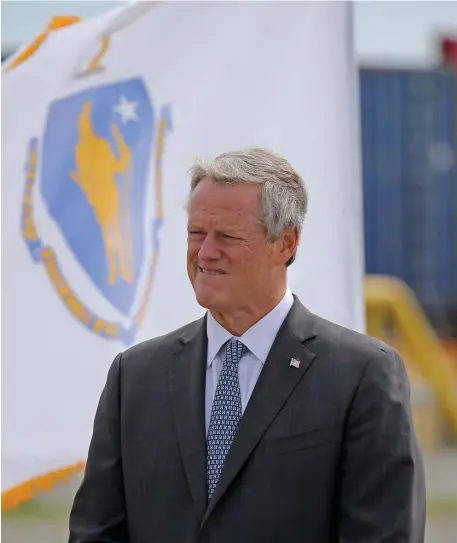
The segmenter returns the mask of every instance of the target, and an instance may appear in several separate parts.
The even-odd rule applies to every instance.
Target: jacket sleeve
[[[119,354],[114,360],[108,373],[108,377],[97,408],[84,477],[81,486],[76,494],[70,515],[69,527],[70,531],[69,543],[128,543],[128,535],[124,494],[120,440],[120,371],[121,355]]]
[[[426,509],[423,460],[413,425],[410,404],[410,386],[402,359],[394,349],[381,350],[366,364],[348,416],[345,438],[343,444],[339,515],[337,526],[339,543],[424,543]]]

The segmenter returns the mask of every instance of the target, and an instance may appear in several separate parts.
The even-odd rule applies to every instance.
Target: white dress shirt
[[[285,296],[275,308],[241,336],[237,338],[248,348],[248,352],[244,354],[239,363],[239,377],[243,414],[264,364],[279,330],[294,303],[292,292],[287,288]],[[224,352],[222,348],[227,341],[234,336],[220,325],[208,311],[207,322],[208,350],[207,359],[205,409],[206,421],[206,434],[208,430],[213,402],[217,384],[222,370]]]

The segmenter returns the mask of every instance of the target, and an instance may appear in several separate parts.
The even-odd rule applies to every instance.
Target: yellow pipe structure
[[[448,354],[441,345],[433,329],[413,293],[406,284],[397,278],[373,275],[365,278],[365,299],[368,334],[391,344],[389,330],[395,331],[400,342],[402,354],[430,385],[436,395],[439,409],[445,419],[449,424],[453,434],[457,439],[457,373]]]

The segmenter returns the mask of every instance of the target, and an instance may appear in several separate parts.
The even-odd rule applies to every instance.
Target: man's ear
[[[280,253],[281,259],[286,266],[290,265],[295,259],[295,257],[298,247],[300,236],[299,231],[297,227],[287,227],[282,233],[280,239],[281,243],[280,248]]]

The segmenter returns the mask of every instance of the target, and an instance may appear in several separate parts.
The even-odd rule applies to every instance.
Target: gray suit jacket
[[[206,359],[206,317],[165,336],[144,342],[115,357],[97,411],[84,479],[75,499],[70,518],[70,543],[420,543],[424,542],[425,500],[423,464],[411,419],[408,382],[402,360],[394,350],[378,341],[328,322],[307,311],[297,298],[274,343],[242,419],[212,501],[207,504],[204,395]],[[301,361],[298,368],[289,365],[292,357]]]

